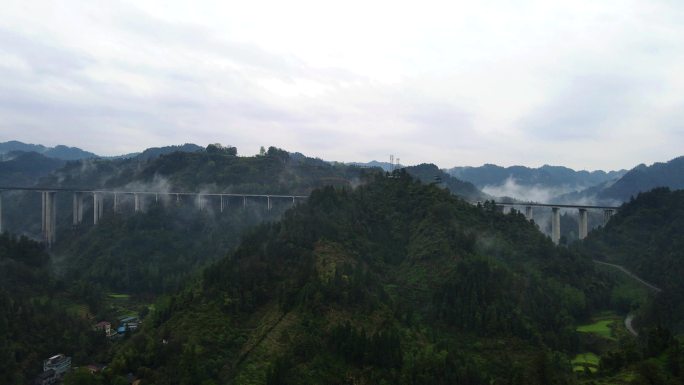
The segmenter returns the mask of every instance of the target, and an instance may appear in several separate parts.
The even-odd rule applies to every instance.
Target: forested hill
[[[463,181],[450,175],[433,164],[419,164],[421,165],[411,166],[405,168],[407,172],[424,183],[428,184],[433,183],[445,187],[455,194],[470,201],[482,201],[491,197],[481,191],[471,183]]]
[[[41,154],[47,157],[63,160],[74,160],[92,158],[98,157],[94,154],[76,147],[70,147],[63,145],[58,145],[54,147],[46,147],[42,145],[28,144],[17,141],[0,142],[0,154],[4,154],[17,151],[22,152],[33,152]]]
[[[228,192],[258,193],[265,194],[306,194],[314,188],[330,184],[341,185],[351,185],[364,170],[356,167],[339,164],[330,164],[321,160],[303,157],[290,157],[289,153],[283,150],[271,147],[261,156],[239,157],[234,147],[223,148],[211,145],[206,150],[193,152],[175,152],[151,158],[139,158],[108,160],[100,159],[71,163],[40,182],[45,185],[89,188],[96,187],[103,188],[144,187],[150,190],[164,190],[171,189],[183,191]]]
[[[597,204],[604,204],[611,205],[621,202],[626,202],[641,192],[646,192],[652,189],[660,187],[667,187],[673,189],[684,189],[684,156],[662,163],[658,162],[648,166],[642,164],[630,170],[618,180],[604,183],[581,191],[569,193],[558,198],[558,201],[562,203],[581,202],[593,202]]]
[[[684,331],[684,250],[684,190],[671,191],[667,188],[658,188],[651,191],[638,194],[636,198],[623,205],[621,209],[611,219],[605,228],[592,232],[584,243],[583,248],[595,258],[623,265],[638,275],[663,289],[648,317],[659,323]]]
[[[545,165],[538,168],[532,168],[520,166],[503,167],[491,164],[487,164],[477,167],[455,167],[448,170],[449,174],[466,181],[474,183],[477,187],[482,188],[489,186],[501,186],[510,178],[514,179],[516,183],[522,186],[532,186],[550,188],[570,187],[575,188],[588,187],[616,179],[625,174],[625,170],[607,172],[600,170],[590,172],[585,170],[577,171],[566,167]]]
[[[0,155],[0,186],[31,186],[36,183],[39,179],[60,168],[65,164],[64,160],[50,158],[35,152],[25,152],[16,151]]]
[[[276,220],[292,204],[291,200],[273,200],[272,209],[268,211],[265,199],[225,199],[225,210],[221,213],[218,198],[207,196],[203,212],[197,209],[194,198],[175,200],[147,198],[145,212],[134,214],[130,197],[122,197],[120,214],[111,213],[112,198],[105,197],[105,215],[97,226],[91,226],[92,206],[90,199],[86,201],[84,225],[72,227],[70,210],[57,211],[61,225],[54,251],[56,269],[67,278],[97,283],[107,289],[130,294],[160,294],[174,291],[201,267],[223,256],[237,245],[244,231],[264,221]],[[361,175],[377,171],[342,165],[334,165],[315,159],[303,157],[290,157],[287,152],[271,147],[263,156],[237,157],[235,148],[212,146],[202,151],[164,154],[152,159],[91,160],[71,163],[41,181],[44,185],[55,186],[115,189],[132,189],[138,191],[238,192],[256,194],[290,194],[307,195],[314,188],[327,185],[350,186],[359,182]],[[18,206],[8,206],[7,229],[22,228],[17,221],[25,221],[25,227],[32,225],[37,232],[40,218],[21,215],[21,207],[27,213],[41,214],[35,202],[26,201]],[[70,207],[71,196],[66,194],[58,204]]]
[[[607,303],[611,284],[594,270],[593,262],[555,245],[520,214],[500,214],[491,203],[476,208],[434,185],[423,185],[401,170],[389,178],[376,174],[354,191],[329,187],[314,191],[307,202],[286,212],[280,222],[263,224],[246,236],[235,252],[206,269],[201,282],[191,284],[182,293],[161,301],[142,331],[117,352],[110,366],[115,373],[137,373],[144,383],[155,384],[457,384],[567,384],[573,376],[566,355],[577,347],[574,323]]]
[[[631,170],[614,183],[600,191],[597,196],[600,199],[610,199],[626,201],[640,192],[645,192],[657,187],[668,187],[672,189],[684,189],[684,155],[664,163],[654,163],[652,166],[640,165]]]
[[[0,384],[25,384],[42,370],[42,359],[61,351],[74,352],[74,359],[80,362],[91,359],[94,351],[103,342],[101,338],[96,339],[90,331],[90,322],[78,316],[68,309],[70,297],[75,295],[84,300],[94,293],[86,286],[72,282],[70,284],[54,279],[49,269],[50,260],[42,245],[23,237],[17,238],[4,233],[0,235]]]

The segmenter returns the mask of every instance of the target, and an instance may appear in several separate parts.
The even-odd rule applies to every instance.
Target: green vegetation
[[[584,372],[588,370],[589,372],[594,373],[598,370],[599,366],[599,356],[590,352],[578,354],[571,360],[573,366],[573,370],[577,372]]]
[[[355,190],[327,188],[313,192],[308,202],[286,212],[280,222],[263,224],[245,236],[236,250],[204,270],[202,277],[177,295],[161,298],[144,329],[118,348],[110,367],[114,373],[136,373],[148,384],[238,383],[243,384],[316,384],[320,383],[467,384],[567,384],[575,381],[570,356],[579,347],[575,324],[610,304],[611,282],[589,260],[567,249],[557,248],[519,213],[503,215],[489,202],[480,207],[471,206],[438,187],[422,185],[401,171],[391,177],[373,176]]]
[[[653,291],[631,277],[628,276],[623,272],[611,266],[597,264],[597,269],[608,275],[615,284],[614,285],[611,294],[611,308],[623,315],[636,310],[647,303],[653,294]]]
[[[114,293],[110,293],[109,292],[108,297],[115,299],[117,299],[126,300],[130,298],[130,295],[128,294]]]
[[[658,325],[678,331],[684,331],[684,274],[684,234],[681,230],[684,225],[684,190],[672,191],[666,188],[660,188],[646,193],[639,194],[637,198],[624,205],[612,219],[605,228],[591,233],[582,246],[583,251],[595,258],[622,265],[637,275],[663,289],[661,293],[643,307],[639,318],[643,324]],[[636,300],[643,301],[643,295],[639,295]],[[622,308],[628,307],[623,300]]]
[[[611,199],[615,200],[626,201],[642,192],[665,186],[672,189],[680,189],[684,188],[684,155],[664,163],[657,162],[650,166],[642,164],[629,171],[613,184],[612,184],[598,192],[597,197],[600,199]]]
[[[490,198],[471,183],[460,180],[450,175],[433,164],[421,164],[414,166],[406,167],[405,170],[412,176],[426,184],[434,183],[440,186],[444,186],[453,193],[469,201],[476,201]]]
[[[99,358],[106,359],[101,354],[106,354],[107,342],[102,336],[91,331],[91,322],[83,317],[88,313],[88,306],[78,302],[83,297],[80,291],[85,286],[77,281],[70,286],[64,282],[53,278],[49,271],[49,257],[40,244],[23,237],[13,237],[6,233],[0,235],[0,384],[26,384],[42,370],[42,360],[57,353],[66,352],[73,354],[74,363],[90,363]]]
[[[622,208],[606,228],[593,232],[586,241],[567,247],[556,247],[518,212],[502,215],[490,201],[476,207],[452,195],[444,186],[473,200],[479,192],[455,179],[433,180],[440,171],[429,164],[387,174],[312,159],[271,148],[254,157],[236,157],[236,148],[214,146],[192,153],[151,154],[150,158],[72,162],[44,182],[75,186],[187,189],[196,187],[221,192],[312,193],[308,201],[296,206],[275,203],[273,211],[255,203],[244,210],[233,203],[221,214],[211,202],[205,212],[182,202],[147,202],[145,213],[108,213],[98,226],[71,226],[68,210],[59,211],[62,228],[51,259],[38,243],[4,234],[0,238],[0,374],[0,384],[23,384],[40,371],[40,360],[61,351],[74,357],[74,364],[109,363],[109,368],[97,376],[80,369],[65,377],[65,384],[125,384],[129,373],[148,385],[222,384],[552,384],[676,384],[684,379],[684,346],[676,333],[682,331],[684,288],[682,283],[684,194],[662,189],[640,195]],[[112,343],[90,329],[95,320],[112,320],[129,315],[144,317],[142,329]],[[613,268],[593,263],[592,258],[621,264],[665,290],[658,295]],[[10,225],[35,220],[20,212],[34,197],[27,196],[9,211]],[[622,319],[627,313],[636,314],[637,339],[625,331]]]
[[[592,333],[608,339],[616,339],[613,334],[613,328],[616,321],[615,319],[601,319],[589,324],[579,325],[576,330],[582,333]]]
[[[624,314],[631,312],[636,315],[634,324],[640,335],[636,338],[624,333],[613,334],[618,340],[610,346],[604,346],[601,350],[600,370],[594,378],[598,383],[639,384],[674,384],[684,382],[684,343],[673,332],[681,332],[684,321],[684,310],[681,305],[684,298],[684,284],[681,278],[684,271],[684,237],[680,229],[684,222],[684,191],[671,191],[666,188],[660,188],[640,194],[622,207],[605,228],[593,232],[579,247],[580,251],[595,258],[624,266],[634,273],[660,287],[663,291],[658,293],[624,274],[608,266],[599,267],[617,280],[611,294],[611,306]],[[600,325],[596,324],[594,328],[596,332]]]

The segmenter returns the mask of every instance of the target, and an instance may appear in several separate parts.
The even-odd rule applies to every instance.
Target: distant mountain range
[[[566,167],[545,165],[538,168],[519,166],[504,167],[492,164],[487,164],[477,167],[456,167],[446,170],[452,176],[464,181],[470,182],[487,194],[491,196],[541,202],[551,202],[566,194],[578,192],[593,186],[615,181],[627,172],[626,170],[612,171],[606,172],[601,170],[588,172],[584,170],[578,171]]]
[[[0,186],[29,186],[34,184],[40,178],[64,166],[66,161],[61,159],[49,158],[47,156],[34,152],[14,151],[0,155]]]
[[[471,183],[459,179],[450,175],[433,164],[421,164],[403,168],[411,175],[417,178],[422,182],[428,184],[436,184],[447,188],[454,194],[471,201],[483,200],[492,198],[481,191]]]
[[[99,157],[95,154],[76,147],[70,147],[63,145],[58,145],[54,147],[47,147],[42,145],[28,144],[17,141],[10,141],[6,142],[0,143],[0,155],[18,151],[25,152],[33,152],[44,155],[45,157],[63,160],[76,160]]]
[[[668,187],[672,189],[684,189],[684,156],[662,163],[655,163],[649,166],[641,164],[628,171],[624,170],[612,171],[577,171],[565,167],[545,165],[539,168],[530,168],[522,166],[503,167],[491,164],[486,164],[479,167],[456,167],[448,170],[449,174],[464,181],[470,182],[487,194],[499,197],[510,197],[522,200],[576,204],[589,204],[618,205],[641,192],[645,192],[657,187]]]
[[[532,168],[521,166],[502,167],[492,164],[487,164],[477,167],[455,167],[448,170],[449,174],[463,180],[471,182],[480,188],[503,185],[510,179],[514,179],[516,183],[520,185],[558,188],[564,186],[569,188],[588,187],[619,178],[627,172],[626,170],[612,171],[606,172],[601,170],[589,172],[584,170],[578,171],[565,167],[545,165],[538,168]]]
[[[51,158],[68,161],[94,158],[117,159],[133,158],[146,159],[144,160],[155,158],[161,155],[176,152],[196,152],[204,149],[204,147],[190,143],[160,147],[155,147],[149,148],[141,152],[137,152],[114,156],[100,156],[94,153],[86,151],[77,147],[71,147],[63,145],[58,145],[54,147],[48,147],[38,144],[29,144],[18,141],[10,141],[0,143],[0,160],[5,160],[9,157],[14,158],[9,154],[19,152],[32,152],[40,154],[48,158]]]
[[[566,194],[557,199],[562,202],[574,202],[578,201],[591,202],[606,204],[629,201],[631,197],[635,197],[640,192],[645,192],[657,187],[667,187],[675,190],[680,189],[684,189],[684,156],[681,156],[664,163],[659,162],[648,166],[641,164],[626,173],[620,178],[613,182],[607,182],[578,192]]]
[[[542,202],[619,204],[640,192],[647,191],[655,187],[684,188],[684,156],[665,163],[656,163],[650,166],[641,164],[631,170],[603,171],[577,171],[567,167],[546,165],[536,168],[521,166],[502,167],[489,163],[478,167],[455,167],[444,171],[431,163],[407,167],[382,161],[360,162],[350,162],[345,164],[363,167],[380,168],[386,171],[403,168],[426,183],[440,182],[456,194],[473,200],[486,199],[490,197],[503,197]],[[166,154],[177,152],[194,153],[205,149],[201,146],[191,143],[169,146],[148,148],[142,152],[110,157],[102,157],[79,148],[60,145],[53,147],[16,141],[0,142],[0,184],[33,184],[40,178],[63,166],[66,161],[97,158],[150,160]],[[300,153],[290,153],[291,159],[306,158]]]
[[[42,145],[28,144],[17,141],[0,142],[0,186],[31,186],[37,183],[39,179],[64,166],[67,161],[75,161],[100,158],[105,159],[127,159],[150,160],[166,154],[177,152],[196,152],[205,148],[194,144],[188,144],[149,148],[141,153],[134,153],[111,157],[101,157],[95,154],[76,147],[70,147],[63,145],[48,147]]]

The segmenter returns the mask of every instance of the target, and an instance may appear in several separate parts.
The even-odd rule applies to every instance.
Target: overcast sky
[[[392,153],[406,164],[432,162],[442,167],[488,164],[539,166],[546,163],[588,169],[630,168],[639,163],[665,161],[684,154],[684,2],[678,0],[464,1],[294,1],[59,1],[4,1],[0,13],[0,141],[17,140],[48,145],[67,144],[105,155],[139,151],[147,147],[192,142],[203,145],[215,142],[237,146],[240,154],[255,154],[260,146],[272,145],[329,160],[350,161],[387,160]]]

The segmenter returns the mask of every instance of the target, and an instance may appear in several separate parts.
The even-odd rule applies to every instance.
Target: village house
[[[106,321],[101,321],[93,326],[93,330],[96,331],[104,331],[104,332],[107,337],[111,337],[112,336],[112,332],[111,323]]]
[[[71,365],[71,357],[66,356],[63,354],[58,354],[49,358],[43,362],[43,371],[46,372],[49,370],[54,370],[57,376],[61,377],[70,369]]]

